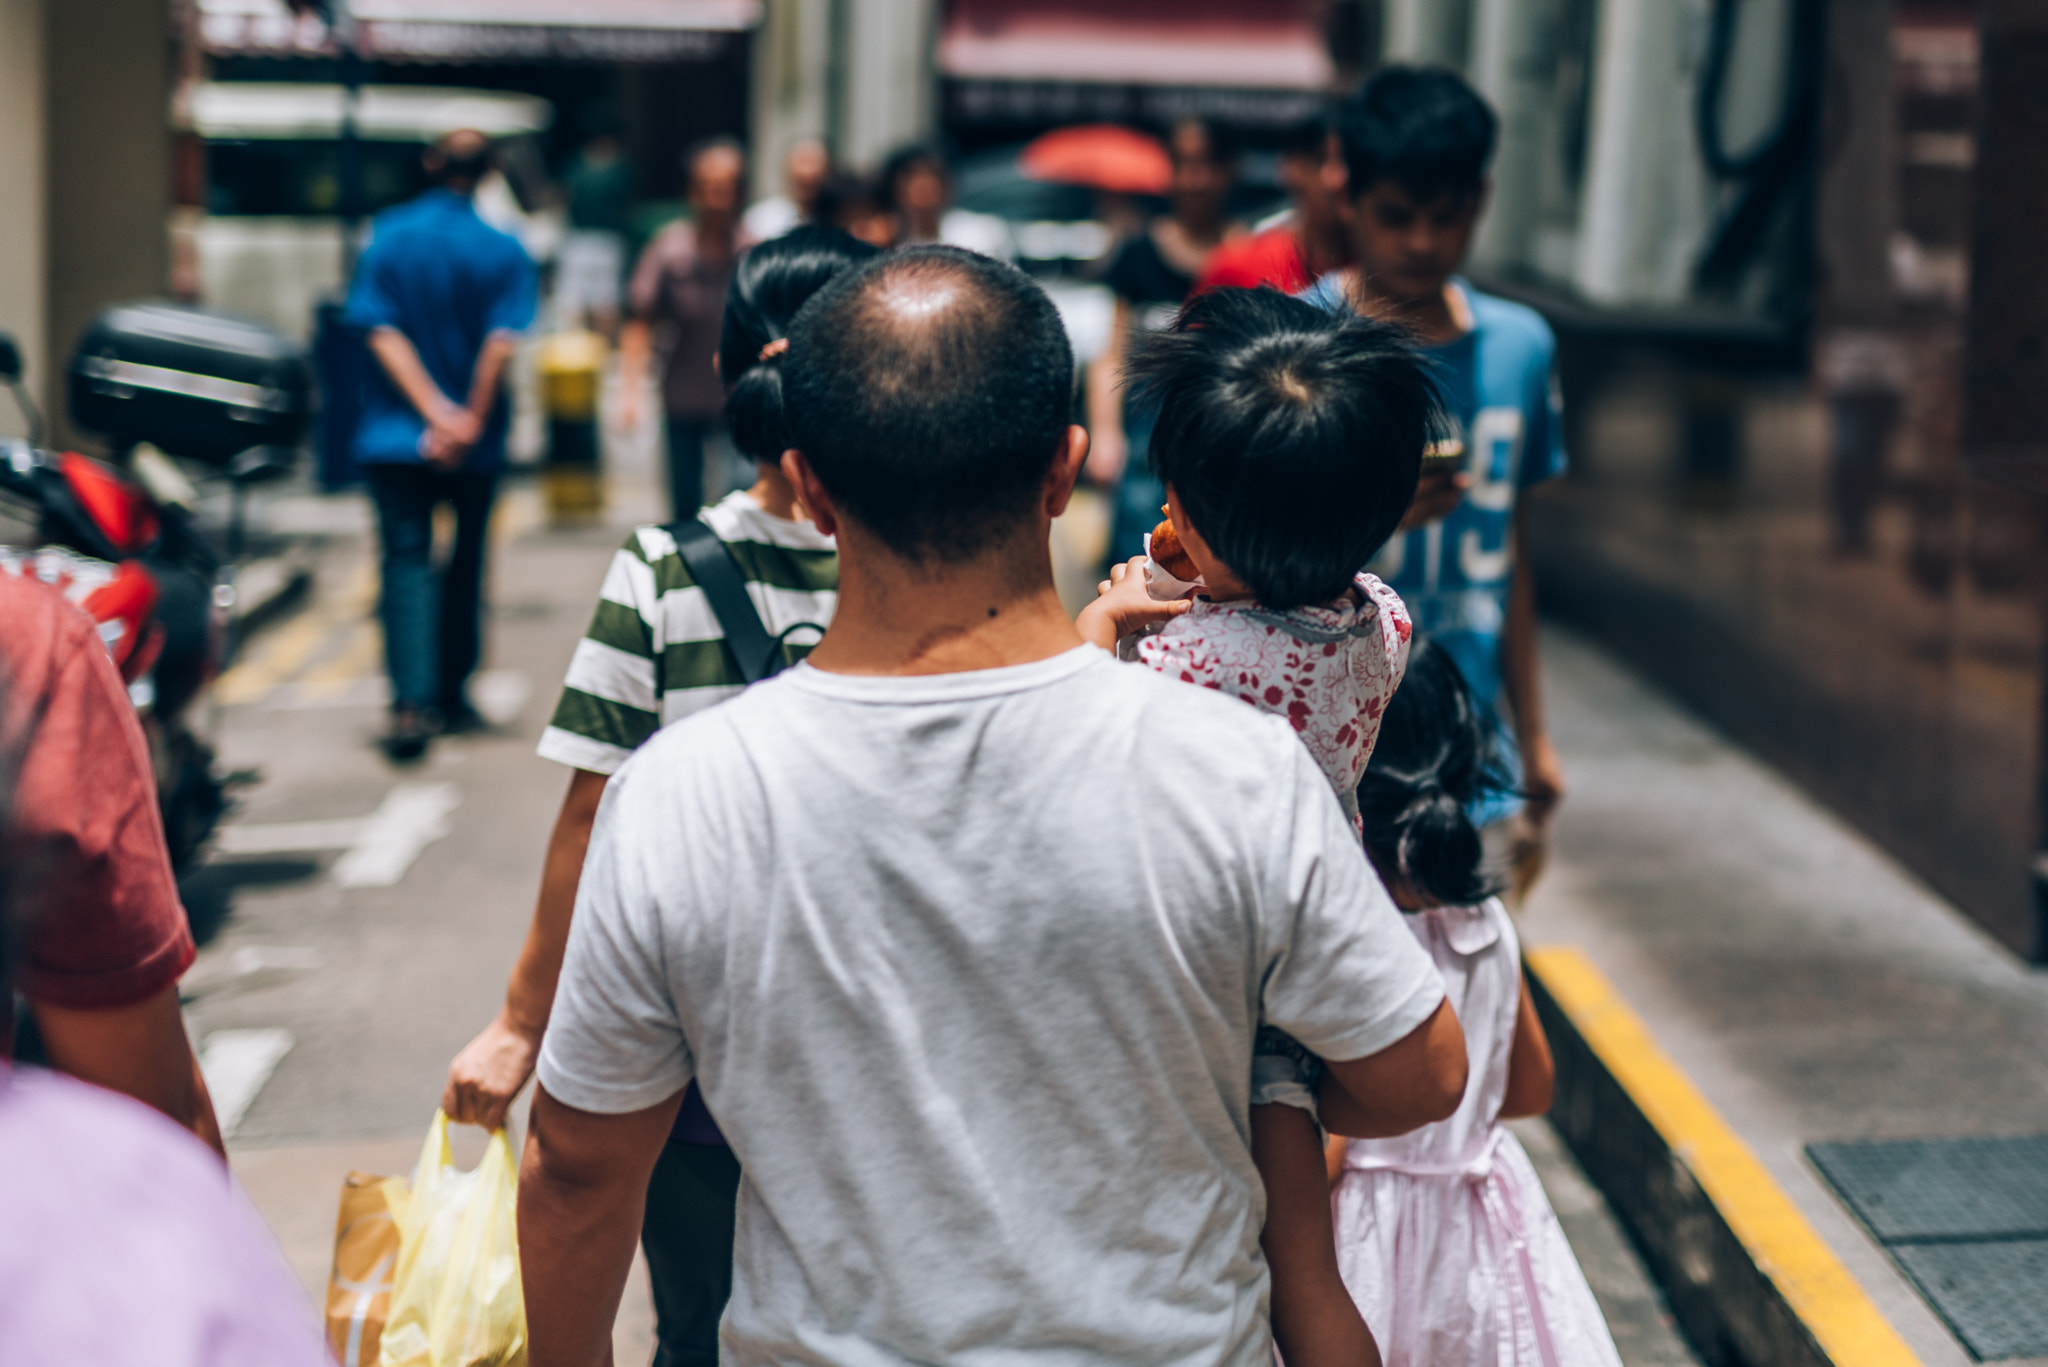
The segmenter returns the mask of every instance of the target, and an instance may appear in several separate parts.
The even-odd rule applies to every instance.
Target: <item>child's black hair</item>
[[[1500,882],[1485,866],[1480,837],[1467,812],[1478,798],[1511,790],[1498,750],[1498,726],[1477,704],[1449,652],[1420,636],[1413,643],[1405,677],[1384,712],[1379,739],[1357,790],[1367,852],[1385,879],[1401,881],[1441,905],[1472,905],[1500,892]]]
[[[800,307],[836,275],[879,254],[880,250],[835,228],[805,225],[747,251],[740,261],[727,294],[718,353],[720,373],[727,387],[725,414],[731,439],[741,453],[757,461],[776,461],[792,444],[785,420],[781,357],[761,358],[762,349],[784,336]]]
[[[1476,195],[1481,189],[1497,138],[1498,118],[1482,97],[1458,74],[1445,68],[1396,65],[1382,68],[1339,107],[1336,122],[1352,197],[1360,196],[1381,180],[1391,179],[1424,203],[1446,196]]]
[[[1175,491],[1196,532],[1265,607],[1280,610],[1335,600],[1392,534],[1414,498],[1424,446],[1439,417],[1440,401],[1426,362],[1397,327],[1346,313],[1334,313],[1264,287],[1213,289],[1190,300],[1172,327],[1145,338],[1135,349],[1126,371],[1139,402],[1156,406],[1159,416],[1149,449],[1152,468]]]

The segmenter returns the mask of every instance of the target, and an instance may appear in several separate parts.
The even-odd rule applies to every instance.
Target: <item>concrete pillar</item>
[[[1616,304],[1642,298],[1655,272],[1650,253],[1663,238],[1662,190],[1668,183],[1668,166],[1690,104],[1673,97],[1678,78],[1681,7],[1666,0],[1602,0],[1596,42],[1588,167],[1582,201],[1575,283],[1591,300]]]
[[[832,119],[828,104],[832,0],[768,0],[753,46],[752,100],[750,133],[752,198],[781,193],[783,160],[792,145],[805,137],[830,137]]]
[[[1532,250],[1545,166],[1546,100],[1556,67],[1545,45],[1556,20],[1546,0],[1475,0],[1468,77],[1493,106],[1500,119],[1500,135],[1492,170],[1493,196],[1474,249],[1475,265],[1494,270],[1525,264]]]
[[[48,143],[47,157],[48,307],[45,344],[52,363],[60,365],[92,316],[108,304],[123,299],[161,295],[166,290],[169,263],[171,38],[170,7],[159,0],[49,0],[46,11]]]
[[[19,344],[36,401],[47,411],[52,388],[46,345],[48,327],[46,177],[47,153],[46,88],[44,76],[45,0],[0,0],[0,186],[6,189],[0,196],[0,329],[11,333]],[[0,400],[0,434],[26,435],[7,401]]]
[[[840,27],[843,41],[842,102],[835,131],[839,154],[849,165],[871,168],[901,143],[930,137],[935,127],[933,56],[936,5],[933,0],[835,0],[845,8]]]
[[[1382,53],[1387,62],[1445,65],[1463,70],[1467,63],[1473,0],[1388,0],[1384,11]]]

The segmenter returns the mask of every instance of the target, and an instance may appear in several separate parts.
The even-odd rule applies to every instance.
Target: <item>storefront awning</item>
[[[939,44],[938,63],[943,74],[964,81],[1048,82],[1279,90],[1323,90],[1333,82],[1334,71],[1319,21],[1321,6],[1311,0],[951,0]]]
[[[351,0],[361,54],[378,60],[404,62],[660,62],[715,57],[731,33],[752,28],[760,21],[761,0]],[[283,0],[198,0],[202,40],[209,53],[225,56],[324,56],[335,52],[332,34],[319,18],[295,14]]]

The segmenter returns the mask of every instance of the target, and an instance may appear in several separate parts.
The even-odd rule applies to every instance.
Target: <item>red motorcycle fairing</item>
[[[161,525],[148,494],[120,470],[75,452],[64,452],[59,459],[59,469],[77,503],[122,555],[136,555],[156,540]]]
[[[0,571],[35,578],[58,589],[92,618],[99,636],[127,684],[144,677],[155,664],[165,641],[164,629],[153,619],[160,593],[156,577],[138,561],[110,564],[62,547],[46,547],[30,550],[0,546]]]

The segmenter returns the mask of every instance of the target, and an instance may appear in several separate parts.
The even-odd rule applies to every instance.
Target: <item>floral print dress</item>
[[[1287,717],[1325,774],[1355,827],[1359,822],[1356,789],[1376,742],[1384,711],[1405,672],[1412,630],[1410,618],[1398,595],[1373,574],[1359,573],[1344,596],[1328,604],[1274,612],[1251,602],[1217,603],[1196,595],[1191,609],[1136,645],[1137,658],[1159,673],[1233,695],[1254,706]]]

